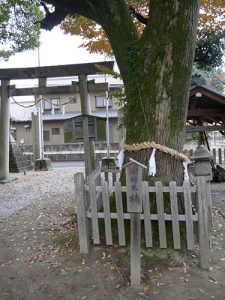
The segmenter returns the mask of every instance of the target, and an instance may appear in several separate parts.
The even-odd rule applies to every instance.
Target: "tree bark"
[[[182,152],[183,148],[185,132],[185,125],[187,113],[192,67],[194,56],[198,11],[199,11],[199,1],[193,0],[184,0],[180,1],[176,0],[152,0],[150,3],[150,14],[147,26],[135,51],[131,56],[133,58],[129,65],[132,66],[133,76],[129,76],[128,81],[124,80],[126,89],[129,98],[127,102],[125,119],[126,129],[126,143],[132,143],[141,142],[149,140]],[[175,180],[180,183],[183,178],[183,170],[181,162],[167,155],[157,151],[157,179],[167,182],[171,180]],[[150,152],[143,154],[134,154],[141,162],[147,164]]]

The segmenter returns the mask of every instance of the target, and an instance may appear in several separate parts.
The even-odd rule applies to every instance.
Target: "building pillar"
[[[1,79],[0,98],[1,99],[0,106],[0,181],[1,183],[5,183],[9,181],[9,138],[10,116],[10,111],[9,90],[9,82],[11,82],[7,79],[3,79],[2,81]]]

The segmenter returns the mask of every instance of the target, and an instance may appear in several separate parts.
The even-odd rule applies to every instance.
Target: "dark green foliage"
[[[224,182],[225,180],[225,169],[219,166],[215,166],[217,167],[213,170],[213,181],[216,182]]]
[[[197,44],[195,52],[195,62],[200,69],[208,69],[220,66],[221,65],[223,61],[222,59],[224,54],[225,46],[225,41],[224,39],[225,35],[225,31],[221,33],[219,33],[212,31],[207,31],[203,32],[201,37],[197,42]]]
[[[194,141],[198,141],[199,139],[199,134],[198,132],[196,133],[186,133],[185,136],[185,141],[187,142]],[[210,137],[210,136],[207,132],[206,135],[207,139],[211,138]]]
[[[194,82],[192,79],[192,85],[204,85],[208,87],[209,88],[214,89],[214,90],[222,93],[224,90],[225,83],[221,80],[225,75],[221,65],[221,68],[201,69],[196,65],[196,62],[193,67],[193,76],[192,78],[196,79],[197,77],[199,78],[198,83],[195,79]]]
[[[42,17],[42,13],[40,12],[39,1],[37,0],[33,1],[23,0],[19,1],[11,0],[2,0],[0,3],[0,59],[8,59],[12,55],[18,52],[21,52],[28,49],[35,49],[39,44],[39,36],[40,32],[39,25],[33,24]]]

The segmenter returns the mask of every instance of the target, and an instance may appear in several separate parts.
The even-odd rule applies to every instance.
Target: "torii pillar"
[[[10,80],[6,79],[2,79],[1,81],[0,96],[1,101],[0,102],[0,183],[6,183],[10,181],[9,176],[9,139],[10,117],[10,111],[9,90],[9,86]]]
[[[83,121],[83,126],[84,146],[85,167],[85,171],[86,177],[91,174],[94,170],[96,165],[95,159],[95,155],[94,142],[89,140],[89,139],[88,118],[86,116]],[[81,74],[78,76],[79,80],[79,88],[81,104],[81,113],[85,115],[91,115],[91,108],[90,101],[88,93],[87,76],[86,74]]]

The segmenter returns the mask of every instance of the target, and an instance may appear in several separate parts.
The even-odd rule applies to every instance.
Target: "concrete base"
[[[52,161],[48,158],[44,158],[46,159],[37,159],[35,162],[35,171],[47,171],[52,169],[51,162]]]
[[[12,181],[18,180],[18,177],[14,177],[10,178],[11,177],[4,179],[0,179],[0,184],[4,184],[8,183]]]
[[[101,171],[103,172],[107,172],[110,168],[110,170],[112,169],[116,169],[116,161],[114,157],[104,157],[103,159],[102,157],[101,166]]]

